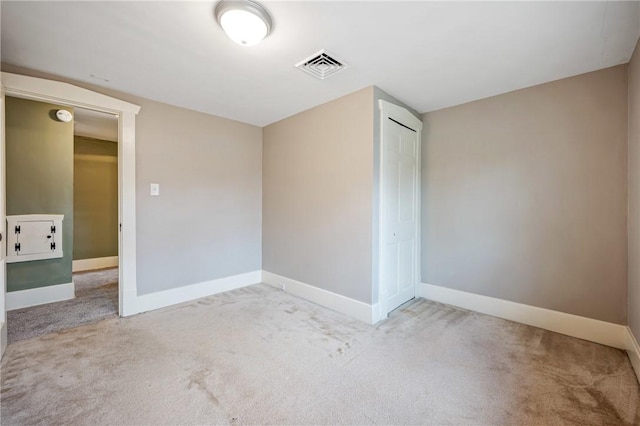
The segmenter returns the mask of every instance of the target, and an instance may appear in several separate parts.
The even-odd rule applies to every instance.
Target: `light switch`
[[[158,183],[151,183],[150,186],[150,195],[153,196],[159,196],[160,194],[160,187]]]

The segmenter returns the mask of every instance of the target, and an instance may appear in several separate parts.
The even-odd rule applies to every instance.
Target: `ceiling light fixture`
[[[216,6],[214,13],[218,22],[228,36],[235,42],[245,46],[249,46],[257,44],[271,32],[272,26],[272,21],[270,16],[266,9],[256,2],[249,0],[220,0]]]

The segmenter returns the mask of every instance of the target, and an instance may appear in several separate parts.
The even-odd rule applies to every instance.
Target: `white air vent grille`
[[[342,61],[330,55],[323,49],[295,65],[298,68],[320,79],[324,79],[348,67],[348,65]]]

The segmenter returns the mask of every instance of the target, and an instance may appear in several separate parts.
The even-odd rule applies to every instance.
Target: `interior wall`
[[[262,269],[261,261],[262,145],[261,128],[254,126],[154,101],[90,84],[2,63],[2,71],[66,82],[142,106],[136,121],[137,288],[140,295]],[[160,183],[160,196],[150,196],[150,183]]]
[[[143,294],[243,273],[261,270],[262,139],[261,128],[254,126],[147,100],[138,103],[142,108],[136,121],[137,227],[138,292]],[[160,196],[150,196],[150,183],[160,183]]]
[[[73,122],[64,123],[55,118],[56,110],[66,109],[73,113],[73,108],[11,97],[6,97],[5,121],[6,167],[6,215],[41,214],[63,214],[64,218],[62,223],[63,257],[58,258],[7,264],[7,291],[11,292],[72,282],[73,225]]]
[[[74,179],[73,183],[74,209],[74,225],[73,260],[118,256],[118,145],[114,142],[74,135]]]
[[[628,203],[629,201],[628,224],[629,237],[628,249],[628,323],[636,339],[640,339],[640,117],[640,47],[639,42],[628,66],[628,114],[629,120],[628,124],[629,142],[628,148],[629,162]]]
[[[424,115],[422,171],[422,282],[626,325],[627,258],[627,66],[621,65],[430,113]]]
[[[372,253],[373,125],[373,87],[369,87],[267,126],[263,130],[263,270],[280,275],[367,303],[371,303]]]

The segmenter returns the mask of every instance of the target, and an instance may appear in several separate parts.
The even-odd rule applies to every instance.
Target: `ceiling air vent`
[[[324,79],[348,67],[348,64],[331,56],[323,49],[295,65],[298,68],[320,79]]]

